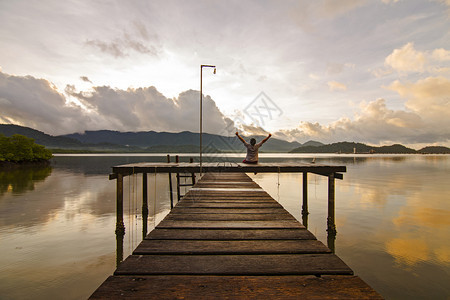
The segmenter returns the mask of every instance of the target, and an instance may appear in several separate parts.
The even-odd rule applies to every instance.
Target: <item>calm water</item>
[[[116,268],[115,206],[115,181],[107,180],[112,165],[143,161],[164,161],[166,156],[111,156],[79,155],[54,157],[51,167],[28,168],[5,172],[0,170],[0,299],[86,299]],[[388,299],[450,299],[450,155],[426,156],[422,155],[396,156],[336,156],[316,155],[316,163],[347,165],[344,180],[336,180],[336,223],[338,232],[334,245],[336,253],[363,279]],[[301,174],[250,174],[254,179],[292,214],[301,221]],[[124,180],[126,234],[123,243],[123,256],[127,257],[142,239],[142,219],[140,212],[142,193],[141,176],[129,176]],[[327,181],[325,177],[309,174],[309,208],[308,229],[326,244]],[[167,174],[151,175],[149,179],[150,216],[147,221],[149,231],[167,214],[170,206]],[[312,155],[265,154],[260,161],[295,161],[310,162]],[[228,155],[227,161],[239,161],[235,155]],[[180,158],[185,161],[189,160],[187,155]]]

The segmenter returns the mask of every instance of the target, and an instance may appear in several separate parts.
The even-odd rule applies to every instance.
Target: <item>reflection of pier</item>
[[[109,277],[91,297],[95,298],[181,298],[185,299],[212,298],[300,298],[304,297],[327,298],[380,298],[378,294],[358,277],[353,275],[353,271],[314,236],[279,204],[244,173],[228,173],[237,167],[230,164],[210,168],[216,171],[222,169],[220,173],[209,172],[192,188],[157,227],[150,233],[128,258],[119,265],[113,276]],[[124,176],[136,173],[150,173],[150,166],[139,163],[140,170],[135,166],[120,166],[114,169],[118,190],[118,204],[121,205],[121,181]],[[345,167],[324,167],[313,172],[331,177],[329,198],[334,201],[334,173],[345,171]],[[164,172],[197,172],[195,165],[189,164],[188,170],[179,164],[173,168],[169,168]],[[256,169],[262,166],[242,166],[242,172],[270,171],[272,167]],[[309,172],[314,169],[303,169],[302,173]],[[123,234],[119,226],[117,231],[119,235]],[[329,230],[334,237],[335,230]],[[155,164],[151,164],[157,174]],[[281,172],[281,165],[276,170]]]

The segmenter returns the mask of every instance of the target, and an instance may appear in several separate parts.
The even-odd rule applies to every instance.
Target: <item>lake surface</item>
[[[141,211],[142,187],[142,175],[126,177],[124,181],[124,221],[126,228],[122,249],[118,249],[115,233],[115,180],[108,181],[111,166],[142,161],[165,162],[166,155],[62,155],[53,157],[51,167],[30,167],[7,171],[0,170],[0,299],[85,299],[116,269],[117,249],[120,257],[127,257],[142,239],[143,231]],[[337,235],[335,241],[327,240],[326,224],[327,208],[327,177],[308,174],[309,207],[308,228],[323,243],[334,247],[336,252],[358,275],[387,299],[450,299],[450,155],[365,155],[260,154],[260,162],[310,162],[313,156],[318,163],[348,166],[343,180],[336,180],[336,217]],[[301,221],[302,174],[248,174],[287,209],[296,218]],[[148,174],[150,214],[147,223],[150,231],[170,210],[168,174]],[[230,154],[220,158],[213,154],[203,160],[240,161],[242,155]],[[188,161],[193,155],[181,155],[181,161]]]

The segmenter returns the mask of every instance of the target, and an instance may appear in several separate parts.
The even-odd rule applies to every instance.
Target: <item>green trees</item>
[[[32,162],[48,160],[52,157],[52,153],[47,149],[43,146],[34,143],[34,139],[30,138],[20,135],[16,134],[10,137],[7,137],[1,134],[0,135],[0,161],[21,162]]]

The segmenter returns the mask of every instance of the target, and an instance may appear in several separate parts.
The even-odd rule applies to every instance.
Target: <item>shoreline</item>
[[[4,161],[0,161],[0,170],[9,169],[15,169],[23,167],[44,166],[50,166],[51,164],[50,160],[44,160],[42,161],[30,161],[16,162]]]

